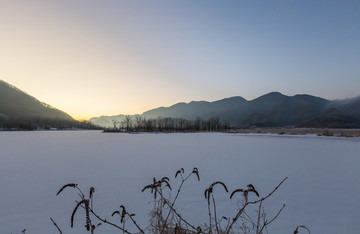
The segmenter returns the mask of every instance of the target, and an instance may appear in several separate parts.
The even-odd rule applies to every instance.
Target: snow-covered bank
[[[270,226],[270,233],[291,233],[297,225],[303,224],[310,228],[313,233],[356,233],[359,216],[360,203],[357,198],[360,191],[360,172],[358,168],[360,161],[360,138],[328,138],[312,136],[264,136],[214,133],[168,134],[105,134],[98,131],[72,131],[68,132],[0,132],[0,233],[19,233],[26,227],[26,234],[37,233],[58,233],[49,220],[50,215],[66,233],[85,233],[83,213],[78,213],[75,220],[75,228],[70,230],[70,215],[75,205],[76,193],[69,189],[59,196],[55,195],[59,188],[66,183],[75,182],[87,192],[91,185],[96,189],[94,207],[105,217],[111,219],[111,213],[124,203],[130,212],[136,213],[136,219],[144,226],[149,219],[148,214],[152,206],[152,196],[148,193],[140,193],[143,186],[152,182],[152,177],[169,176],[173,184],[175,171],[182,167],[189,171],[195,166],[199,168],[201,181],[197,182],[195,178],[186,184],[177,205],[183,211],[183,215],[198,225],[207,220],[207,206],[202,192],[215,180],[222,180],[231,190],[252,183],[262,195],[268,194],[285,176],[290,177],[265,205],[270,216],[285,203],[286,208],[275,223]],[[219,190],[215,194],[220,215],[231,216],[235,214],[237,203],[228,199],[229,195]],[[97,233],[118,233],[112,227],[100,226]]]
[[[322,128],[283,128],[279,127],[281,128],[261,128],[239,129],[232,129],[226,132],[231,133],[242,133],[259,134],[263,134],[294,135],[311,135],[324,136],[347,137],[360,137],[360,129],[350,129],[330,128],[326,128],[320,129]]]

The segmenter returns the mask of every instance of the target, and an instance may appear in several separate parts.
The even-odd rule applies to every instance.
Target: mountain
[[[97,129],[99,128],[88,122],[81,122],[74,120],[71,116],[66,113],[38,100],[35,98],[17,88],[1,80],[0,81],[0,130],[24,130],[47,129],[72,129],[76,128],[81,129]]]
[[[149,119],[153,118],[157,118],[158,116],[167,117],[173,117],[189,119],[193,119],[197,117],[203,118],[207,118],[219,115],[219,113],[225,113],[225,112],[240,108],[247,101],[241,97],[232,97],[213,102],[199,101],[193,101],[187,104],[185,103],[179,103],[169,107],[162,107],[144,112],[142,116]]]
[[[1,80],[0,81],[0,115],[9,117],[22,118],[45,118],[54,119],[73,120],[73,118],[68,114],[38,100],[17,88]]]
[[[219,117],[221,122],[229,124],[232,127],[273,127],[298,126],[316,118],[323,116],[324,112],[330,108],[335,108],[340,111],[343,115],[357,119],[360,119],[360,97],[351,99],[331,101],[322,98],[304,94],[300,94],[293,96],[287,96],[277,92],[272,92],[249,101],[239,96],[227,98],[213,102],[201,101],[193,101],[189,103],[178,103],[169,107],[161,107],[144,112],[141,116],[147,119],[154,119],[161,117],[184,118],[184,119],[193,120],[198,117],[205,119],[209,119],[213,117]],[[117,116],[105,116],[89,119],[92,123],[107,127],[113,127],[113,120],[121,121],[126,117],[122,114]],[[326,124],[321,125],[321,117],[317,126],[326,126]]]
[[[314,128],[360,128],[360,120],[352,116],[348,115],[345,114],[335,108],[330,108],[321,115],[310,120],[302,122],[299,126],[301,127]]]
[[[327,107],[330,101],[320,98],[308,95],[297,95],[290,97],[277,92],[272,92],[250,101],[240,97],[234,97],[212,102],[191,102],[188,104],[183,103],[177,104],[167,108],[163,107],[145,112],[142,115],[147,118],[155,118],[159,116],[166,117],[177,117],[191,119],[198,117],[206,119],[217,116],[224,122],[228,123],[232,126],[248,127],[254,125],[257,121],[262,127],[271,126],[280,126],[295,125],[302,121],[316,116],[322,113]]]
[[[321,113],[325,108],[328,103],[328,101],[324,99],[307,95],[297,95],[290,97],[277,92],[271,92],[253,100],[244,102],[236,108],[227,110],[226,112],[219,113],[219,117],[224,121],[229,122],[231,126],[250,127],[252,121],[256,122],[260,115],[263,120],[261,125],[262,127],[296,125],[301,120],[313,117]]]
[[[108,128],[110,127],[114,127],[114,123],[116,126],[116,124],[125,120],[125,115],[117,115],[115,116],[106,116],[94,117],[89,120],[89,122],[98,126],[100,126]],[[133,116],[132,116],[133,118],[135,117]]]
[[[336,108],[342,112],[360,119],[360,96],[357,97],[343,100],[338,100],[333,102],[332,107]]]

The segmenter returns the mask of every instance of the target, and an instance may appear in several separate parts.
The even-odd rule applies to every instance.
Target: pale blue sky
[[[203,100],[211,101],[232,96],[242,96],[248,100],[272,91],[279,91],[287,95],[305,93],[330,99],[339,99],[360,95],[360,1],[302,1],[298,0],[260,1],[201,1],[197,0],[179,1],[97,1],[93,0],[71,1],[0,1],[0,78],[15,85],[41,100],[61,109],[78,118],[87,118],[100,115],[127,114],[141,113],[151,108],[170,105],[180,101]]]

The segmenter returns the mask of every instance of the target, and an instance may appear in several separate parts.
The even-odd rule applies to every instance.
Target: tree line
[[[230,129],[229,124],[223,123],[221,122],[219,117],[212,117],[206,120],[198,117],[193,120],[189,120],[184,118],[160,117],[151,119],[147,119],[140,115],[131,116],[127,114],[122,121],[116,120],[112,120],[113,123],[113,127],[105,129],[104,132],[188,132],[211,131],[222,131]]]
[[[42,117],[34,118],[20,118],[4,116],[0,116],[0,130],[7,131],[23,131],[23,130],[27,131],[38,130],[49,130],[54,129],[58,130],[81,129],[103,129],[94,125],[87,121],[82,121],[84,122],[74,120],[70,120],[57,118],[40,118]]]

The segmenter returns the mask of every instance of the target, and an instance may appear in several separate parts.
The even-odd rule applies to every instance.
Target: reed
[[[227,233],[251,233],[262,234],[273,221],[277,219],[285,207],[285,204],[279,209],[275,216],[269,219],[264,208],[264,201],[271,197],[287,179],[287,177],[280,182],[270,193],[260,198],[260,195],[253,184],[249,184],[244,188],[237,188],[232,191],[229,199],[233,199],[238,192],[242,194],[238,200],[238,206],[233,217],[218,216],[214,191],[214,187],[223,187],[218,192],[222,191],[228,193],[229,191],[225,183],[221,181],[216,181],[210,184],[210,186],[204,190],[204,195],[208,205],[208,213],[209,219],[207,224],[196,225],[186,218],[186,215],[179,213],[176,203],[184,185],[191,177],[196,177],[200,182],[199,170],[195,166],[190,173],[186,174],[184,168],[178,169],[173,177],[181,181],[176,190],[172,189],[169,177],[163,177],[160,179],[153,178],[151,183],[143,187],[142,192],[149,191],[153,196],[154,207],[150,212],[151,219],[149,224],[143,229],[135,220],[135,214],[128,212],[124,205],[120,205],[120,209],[113,212],[110,217],[118,215],[120,218],[118,222],[112,222],[105,218],[101,217],[94,210],[93,203],[95,188],[91,187],[87,198],[77,184],[73,183],[69,183],[61,187],[56,195],[60,194],[67,188],[77,189],[80,200],[76,201],[76,205],[71,215],[71,228],[73,228],[75,215],[80,208],[85,211],[85,227],[87,231],[94,233],[96,228],[104,224],[109,225],[117,229],[123,233],[154,233],[158,234],[167,233],[214,233],[218,234]],[[259,205],[256,212],[257,216],[253,217],[247,213],[248,208],[255,205]],[[294,230],[294,234],[299,233],[299,229],[304,229],[310,233],[310,231],[305,225],[300,225]],[[133,231],[128,230],[125,225],[128,222],[132,223]],[[250,193],[255,194],[258,200],[252,200],[248,198]],[[50,218],[52,222],[60,233],[63,233],[54,220]],[[93,225],[95,219],[99,221],[98,225]]]

